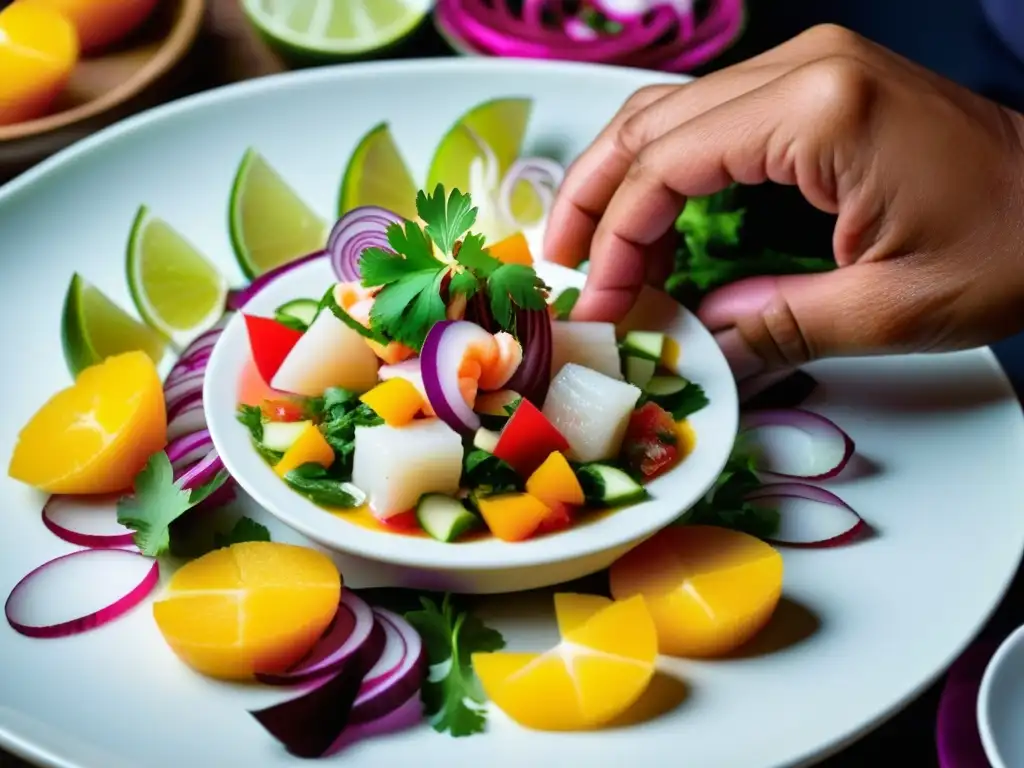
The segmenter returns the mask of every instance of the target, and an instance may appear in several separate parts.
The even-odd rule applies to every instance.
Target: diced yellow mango
[[[424,405],[424,400],[415,386],[405,379],[396,377],[380,384],[362,395],[360,399],[382,418],[389,427],[400,427],[409,424]]]
[[[487,250],[493,257],[507,264],[517,264],[529,266],[533,264],[533,259],[528,242],[524,234],[519,232],[505,238],[489,246]]]
[[[576,476],[562,452],[554,451],[547,458],[530,476],[526,484],[526,491],[549,506],[559,503],[580,506],[585,502],[584,492]]]
[[[542,501],[527,493],[512,493],[481,499],[478,503],[480,512],[491,533],[499,539],[510,542],[522,541],[530,537],[549,513],[549,509]]]
[[[335,457],[333,450],[315,425],[310,424],[300,435],[293,445],[287,450],[274,468],[275,473],[282,478],[290,471],[308,463],[316,463],[326,468],[330,467]]]

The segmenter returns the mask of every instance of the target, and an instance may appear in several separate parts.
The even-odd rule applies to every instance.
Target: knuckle
[[[823,23],[810,28],[803,34],[821,51],[829,54],[840,53],[855,53],[861,51],[864,47],[864,40],[861,36],[847,28],[833,23]]]
[[[771,347],[770,352],[777,362],[787,366],[798,366],[817,358],[816,351],[797,318],[787,302],[781,302],[762,315],[762,321],[764,325],[764,337]]]
[[[649,85],[640,88],[629,97],[626,102],[623,111],[627,113],[633,113],[642,109],[671,92],[675,90],[678,86],[666,85]]]
[[[638,157],[643,151],[646,140],[646,133],[645,122],[640,114],[635,114],[622,123],[615,135],[616,146],[623,154],[632,157]]]
[[[859,60],[849,56],[840,54],[826,57],[804,68],[801,73],[800,89],[809,106],[823,117],[841,121],[862,120],[868,116],[877,97],[877,83],[871,71]]]

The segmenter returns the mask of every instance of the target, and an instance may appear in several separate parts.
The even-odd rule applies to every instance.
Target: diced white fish
[[[290,352],[273,378],[271,387],[278,390],[308,397],[320,396],[328,387],[340,387],[357,392],[367,391],[377,384],[378,358],[367,345],[363,337],[340,320],[329,310],[321,311]]]
[[[580,462],[600,461],[614,458],[618,455],[631,415],[642,392],[638,387],[575,363],[565,364],[552,381],[542,409],[543,413],[567,440],[570,446],[569,457]]]
[[[551,375],[556,376],[567,363],[575,363],[615,379],[623,380],[615,326],[609,323],[566,321],[553,321],[552,326],[552,358]]]
[[[439,419],[421,419],[403,427],[377,426],[356,428],[352,482],[366,493],[372,513],[382,520],[413,509],[421,496],[427,493],[454,495],[459,491],[463,460],[463,447],[460,435]]]

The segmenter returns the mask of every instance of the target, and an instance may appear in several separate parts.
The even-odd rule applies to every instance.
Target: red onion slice
[[[206,421],[204,408],[201,400],[183,409],[168,421],[167,438],[172,441],[188,434],[206,429]]]
[[[395,709],[377,719],[347,726],[325,754],[330,755],[335,754],[353,743],[376,736],[396,733],[414,727],[423,721],[423,705],[420,692],[416,691],[410,698]]]
[[[746,496],[747,500],[777,509],[780,517],[779,530],[768,542],[797,547],[830,547],[847,543],[869,531],[867,523],[844,501],[826,489],[802,483],[790,482],[763,485]]]
[[[175,477],[175,481],[182,490],[191,490],[209,482],[224,468],[223,463],[216,451],[212,449],[200,461]]]
[[[374,247],[391,250],[387,237],[387,229],[393,224],[403,224],[403,218],[384,208],[377,206],[362,206],[351,210],[342,216],[335,225],[328,239],[327,248],[335,274],[343,281],[356,281],[361,279],[359,264],[362,254],[368,248]]]
[[[293,685],[334,673],[346,663],[366,642],[374,626],[374,614],[367,604],[350,590],[345,589],[334,622],[308,656],[288,671],[280,674],[261,674],[256,677],[262,682],[274,685]]]
[[[431,407],[444,422],[458,432],[472,435],[480,426],[480,419],[463,397],[459,384],[459,371],[463,360],[469,350],[476,344],[487,344],[493,342],[493,337],[481,327],[468,321],[443,321],[435,324],[427,334],[421,353],[421,369],[424,385]]]
[[[84,549],[49,561],[30,572],[13,589],[5,604],[6,618],[13,629],[26,636],[46,639],[70,636],[97,628],[119,617],[141,602],[152,592],[159,580],[159,567],[157,561],[124,549]]]
[[[355,700],[349,722],[354,725],[378,720],[399,707],[420,690],[426,673],[426,658],[421,637],[415,629],[402,617],[386,609],[374,608],[372,613],[385,632],[385,647],[380,659],[367,675]]]
[[[204,458],[213,446],[212,438],[208,430],[203,429],[175,439],[168,444],[165,450],[174,470],[178,472],[187,468]]]
[[[546,396],[551,378],[551,364],[553,347],[551,318],[547,308],[542,310],[518,311],[516,324],[517,334],[523,346],[523,359],[518,368],[505,387],[520,393],[525,398],[540,408]]]
[[[742,415],[740,435],[757,457],[757,469],[780,476],[804,479],[826,479],[839,475],[855,451],[854,441],[835,423],[823,416],[809,411],[794,408],[752,411]]]
[[[48,499],[42,510],[42,521],[50,531],[63,540],[75,545],[92,548],[134,547],[133,531],[118,523],[117,517],[117,496],[86,496],[54,495]]]
[[[232,310],[241,310],[259,293],[282,276],[303,265],[319,259],[327,258],[327,251],[317,251],[307,255],[293,260],[282,265],[259,276],[245,288],[230,292],[228,298],[228,307]]]
[[[205,368],[191,371],[180,376],[170,384],[165,385],[164,390],[165,404],[169,413],[184,401],[197,395],[201,396],[205,374]]]

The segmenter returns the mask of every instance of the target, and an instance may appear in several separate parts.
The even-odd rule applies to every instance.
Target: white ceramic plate
[[[252,357],[242,316],[232,317],[216,345],[205,376],[204,401],[208,428],[225,466],[252,498],[290,527],[331,548],[361,558],[340,560],[344,574],[359,568],[363,578],[388,584],[469,593],[511,592],[560,583],[606,568],[626,551],[679,516],[705,494],[722,471],[734,443],[738,419],[736,386],[730,370],[714,339],[696,318],[664,293],[647,288],[634,312],[621,323],[620,330],[638,329],[663,331],[683,350],[676,373],[702,386],[711,403],[689,419],[697,437],[695,449],[677,467],[648,483],[649,500],[559,534],[511,544],[492,538],[453,544],[371,530],[346,521],[343,515],[332,515],[286,486],[254,449],[248,431],[236,419],[237,385]],[[246,314],[272,317],[275,309],[290,300],[320,296],[337,279],[326,257],[301,266],[275,280],[246,305]],[[583,287],[584,274],[549,263],[540,263],[537,270],[555,294],[570,286]]]
[[[979,691],[977,706],[978,728],[986,755],[994,768],[1011,768],[1024,764],[1024,730],[1021,726],[1024,721],[1024,627],[1020,627],[1003,641],[986,668]]]
[[[427,768],[580,765],[695,766],[701,768],[773,768],[807,763],[841,747],[906,703],[949,664],[984,622],[1015,572],[1024,542],[1024,421],[1011,389],[988,350],[951,355],[829,362],[810,368],[822,385],[808,405],[837,420],[854,438],[861,454],[845,477],[829,483],[878,530],[876,537],[842,549],[785,551],[785,605],[753,649],[734,659],[709,662],[665,661],[662,668],[686,682],[690,696],[672,713],[637,726],[589,734],[539,734],[522,730],[495,712],[487,735],[455,740],[424,728],[358,745],[336,763],[357,768],[406,765]],[[96,135],[0,191],[0,246],[5,268],[0,290],[5,365],[0,416],[0,460],[6,465],[17,429],[50,392],[68,383],[59,345],[59,309],[70,272],[75,268],[125,306],[131,306],[123,274],[123,252],[135,209],[143,201],[232,271],[226,220],[227,197],[235,167],[247,145],[254,145],[326,216],[332,208],[340,172],[359,135],[378,120],[389,119],[400,145],[421,179],[434,144],[461,110],[495,95],[527,94],[537,100],[528,148],[561,148],[567,157],[579,151],[637,86],[671,78],[629,70],[487,59],[418,61],[324,69],[257,81],[170,105]],[[163,644],[145,606],[96,632],[53,642],[23,638],[0,622],[0,743],[45,764],[69,768],[298,767],[244,711],[276,694],[203,680],[182,667]],[[0,522],[0,596],[38,563],[70,550],[39,523],[40,496],[3,477]],[[555,638],[548,593],[489,600],[484,608],[514,649],[538,649]]]

